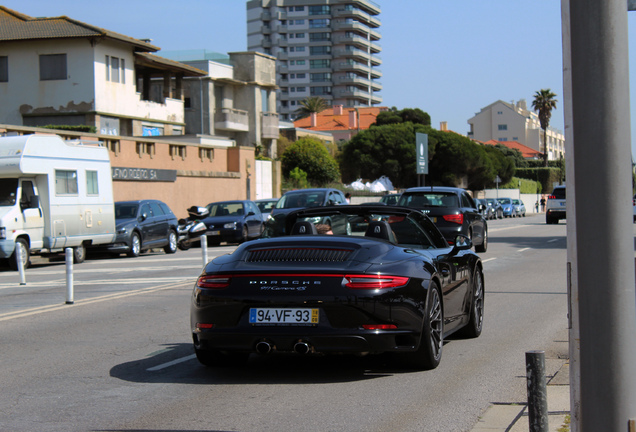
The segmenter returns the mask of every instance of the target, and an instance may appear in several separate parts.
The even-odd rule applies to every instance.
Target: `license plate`
[[[249,323],[257,325],[314,325],[318,324],[319,318],[319,309],[295,308],[250,308]]]
[[[212,236],[216,236],[220,235],[220,231],[210,231],[209,230],[208,235]]]

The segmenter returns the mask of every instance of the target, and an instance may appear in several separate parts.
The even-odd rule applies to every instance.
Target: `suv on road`
[[[546,208],[546,224],[558,224],[560,219],[566,219],[566,185],[556,186],[548,198]]]
[[[430,187],[418,187],[410,188],[403,192],[398,202],[398,206],[414,208],[420,210],[432,220],[444,236],[449,244],[454,244],[457,235],[462,234],[471,238],[476,252],[486,252],[488,241],[487,222],[480,212],[474,200],[466,190],[454,187],[447,187],[434,186]]]

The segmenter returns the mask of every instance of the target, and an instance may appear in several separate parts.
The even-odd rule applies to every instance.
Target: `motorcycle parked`
[[[199,220],[209,216],[209,210],[205,207],[193,206],[187,209],[188,214],[188,218],[178,220],[178,241],[177,245],[180,250],[187,250],[191,248],[193,243],[200,241],[200,237],[206,233],[206,225]]]

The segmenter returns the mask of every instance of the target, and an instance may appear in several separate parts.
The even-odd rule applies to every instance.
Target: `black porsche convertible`
[[[217,257],[206,265],[193,290],[191,308],[191,326],[195,352],[199,361],[206,366],[236,365],[253,353],[264,355],[277,352],[301,355],[324,354],[366,354],[395,353],[400,362],[410,368],[431,369],[439,365],[445,336],[458,332],[469,338],[478,337],[482,330],[484,306],[484,280],[482,263],[478,255],[471,251],[471,239],[460,234],[452,248],[428,217],[414,209],[377,205],[343,205],[294,211],[285,218],[285,230],[285,236],[256,239],[240,245],[233,253]],[[352,230],[352,225],[365,229]]]

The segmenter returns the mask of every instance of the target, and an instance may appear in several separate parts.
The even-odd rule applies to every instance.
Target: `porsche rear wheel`
[[[484,288],[483,275],[480,269],[476,268],[473,277],[472,303],[471,304],[470,315],[468,324],[461,330],[461,336],[468,338],[475,338],[480,336],[483,326],[484,302]]]
[[[412,353],[406,354],[405,363],[409,366],[422,370],[428,370],[436,368],[439,364],[442,356],[443,338],[443,311],[440,292],[439,288],[433,284],[430,289],[430,296],[428,301],[420,343],[418,350]]]
[[[222,367],[239,366],[247,361],[249,354],[247,353],[228,353],[216,350],[206,350],[195,348],[195,353],[199,362],[205,366],[210,367]]]

